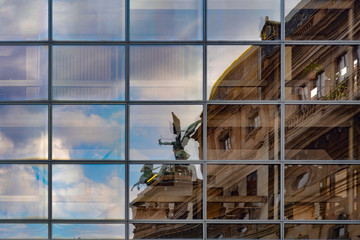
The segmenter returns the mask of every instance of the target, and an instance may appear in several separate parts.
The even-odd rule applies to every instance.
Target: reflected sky
[[[124,165],[57,165],[53,166],[53,218],[78,219],[117,219],[124,218],[125,214],[124,210],[125,202],[125,189],[124,185],[125,179],[125,169]]]
[[[0,224],[0,239],[47,239],[48,237],[48,225],[46,224]]]
[[[133,40],[202,40],[202,28],[203,2],[199,0],[130,0],[130,39]]]
[[[203,63],[202,59],[203,55],[203,50],[202,46],[132,46],[130,49],[130,98],[134,100],[200,100],[202,96]]]
[[[159,145],[159,138],[163,142],[170,142],[175,140],[175,134],[173,134],[172,125],[173,120],[172,115],[172,111],[179,118],[183,135],[187,127],[191,124],[200,119],[200,115],[202,111],[202,106],[196,105],[183,106],[178,105],[168,106],[164,105],[160,106],[130,106],[130,160],[175,160],[173,149],[172,145]],[[199,142],[192,138],[191,138],[184,149],[190,156],[187,160],[199,160]]]
[[[0,46],[0,100],[45,100],[48,96],[48,46]]]
[[[80,1],[66,0],[53,0],[53,35],[55,40],[124,40],[125,30],[125,7],[124,9],[125,1],[123,0],[84,0]]]
[[[225,0],[221,1],[217,0],[208,0],[208,13],[207,32],[208,40],[261,40],[260,34],[265,22],[265,17],[268,16],[270,21],[280,22],[280,0]]]
[[[46,218],[48,212],[47,207],[48,193],[47,189],[48,185],[48,171],[46,165],[4,165],[0,164],[0,219],[32,218]]]
[[[61,105],[53,106],[53,159],[73,159],[96,160],[120,160],[125,158],[125,132],[124,128],[125,120],[125,106],[121,105],[75,105],[69,106]]]
[[[207,97],[209,100],[211,90],[215,83],[219,78],[233,62],[239,58],[250,46],[248,45],[239,45],[237,46],[207,46]]]
[[[47,39],[48,33],[48,0],[0,0],[0,40],[9,40],[13,41],[18,40],[43,40]]]
[[[3,105],[0,108],[0,159],[47,159],[48,149],[48,119],[48,110],[47,106],[37,105],[32,106],[28,105],[13,105],[9,106]]]
[[[125,239],[125,225],[121,224],[53,224],[53,239],[79,239],[77,238],[85,239],[83,238],[90,239],[98,239],[102,238],[111,239]]]

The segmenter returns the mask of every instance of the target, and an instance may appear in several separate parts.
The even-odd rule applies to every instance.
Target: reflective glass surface
[[[208,40],[276,40],[280,38],[280,0],[221,0],[223,1],[215,0],[207,0],[207,34]]]
[[[219,105],[208,105],[207,114],[207,159],[212,160],[222,159],[225,160],[279,160],[280,128],[279,106],[275,105]]]
[[[153,224],[135,223],[130,225],[130,239],[164,239],[162,238],[171,239],[202,239],[202,233],[203,229],[202,224],[185,224],[181,223],[177,224]]]
[[[360,220],[359,206],[360,182],[360,165],[286,165],[285,170],[285,218],[293,220]]]
[[[14,239],[18,240],[29,239],[48,239],[48,225],[46,224],[0,224],[0,239]]]
[[[201,121],[200,117],[202,110],[202,106],[198,105],[162,105],[161,107],[156,105],[134,105],[130,107],[130,160],[198,160],[200,155],[199,150],[201,143],[201,137],[200,130]]]
[[[53,46],[53,98],[57,100],[124,100],[125,96],[125,47],[121,46]]]
[[[46,100],[48,97],[48,47],[44,46],[0,46],[0,101],[27,100]]]
[[[133,40],[201,40],[202,38],[203,3],[201,0],[130,0],[130,39]]]
[[[202,219],[202,182],[203,178],[201,165],[191,164],[153,164],[147,163],[145,164],[138,164],[130,165],[130,195],[129,208],[130,219]]]
[[[83,160],[121,160],[125,158],[125,106],[121,105],[57,105],[53,107],[53,127],[52,150],[53,159],[68,160],[72,159]]]
[[[280,94],[280,47],[275,45],[259,46],[254,45],[220,46],[207,46],[207,95],[209,100],[275,100],[279,98]]]
[[[355,239],[359,238],[360,232],[360,225],[347,224],[343,224],[339,223],[340,224],[334,224],[330,225],[326,224],[317,225],[313,224],[285,224],[285,238],[288,239],[329,239]]]
[[[134,46],[130,47],[130,99],[135,100],[202,100],[203,62],[202,58],[203,54],[203,50],[202,46],[179,46],[169,45],[167,46]]]
[[[48,107],[43,105],[0,105],[0,160],[6,160],[13,159],[17,160],[24,159],[33,159],[44,160],[48,158]]]
[[[360,99],[360,84],[359,80],[360,74],[360,45],[352,46],[309,45],[303,46],[287,46],[285,49],[285,72],[286,82],[285,93],[286,99],[291,100],[356,100]]]
[[[214,165],[212,164],[207,166],[207,219],[240,219],[244,220],[269,219],[279,219],[280,183],[279,167],[276,165]]]
[[[125,239],[125,224],[53,224],[52,233],[53,233],[52,238],[55,239]]]
[[[120,219],[125,217],[125,166],[121,164],[114,164],[102,165],[98,164],[80,165],[76,164],[70,165],[54,165],[52,175],[53,182],[52,189],[52,212],[53,218],[78,219]],[[69,234],[74,231],[70,229],[76,226],[68,226],[64,228]],[[83,228],[84,232],[87,228]]]
[[[262,224],[208,224],[207,235],[209,239],[217,239],[221,238],[232,239],[280,239],[280,226],[275,224],[266,224],[268,225]]]
[[[21,165],[9,164],[11,165],[0,164],[0,219],[40,219],[47,218],[48,214],[48,169],[47,165]],[[29,235],[33,231],[37,232],[42,230],[28,226],[24,228],[24,235],[27,231]],[[11,231],[16,232],[20,225],[11,225],[8,230]],[[2,234],[1,229],[4,229],[4,225],[0,225],[0,231],[2,238],[6,233]]]
[[[360,107],[357,105],[285,105],[285,112],[286,116],[285,123],[285,158],[296,160],[360,160],[360,142],[358,141],[360,134],[358,130],[360,125]]]
[[[48,37],[48,0],[2,0],[0,3],[0,41],[8,41],[31,40],[46,40]]]
[[[53,0],[53,38],[57,40],[87,40],[91,41],[98,40],[124,40],[125,36],[125,0],[84,0],[80,1],[66,0]]]
[[[285,0],[285,34],[287,40],[333,40],[337,39],[352,40],[359,39],[360,37],[357,25],[360,18],[358,11],[359,11],[359,1],[355,0],[346,0],[336,1],[330,0],[312,1],[290,0]]]

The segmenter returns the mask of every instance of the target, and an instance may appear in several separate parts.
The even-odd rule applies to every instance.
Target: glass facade
[[[359,239],[360,233],[360,0],[85,0],[81,1],[59,0],[0,0],[0,239],[219,239]]]

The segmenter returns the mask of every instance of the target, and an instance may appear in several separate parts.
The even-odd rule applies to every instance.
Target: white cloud
[[[18,218],[22,217],[29,218],[45,218],[47,215],[47,201],[48,197],[47,192],[47,184],[45,183],[47,178],[47,168],[43,165],[35,165],[38,170],[34,169],[32,165],[0,165],[0,194],[3,199],[0,202],[0,218]]]
[[[40,35],[45,35],[47,30],[48,20],[47,13],[48,5],[46,0],[34,0],[30,1],[26,0],[2,0],[0,3],[0,28],[1,38],[4,39],[14,40],[14,39],[29,39],[36,40],[41,39]]]
[[[112,175],[110,172],[105,183],[97,182],[84,175],[83,167],[78,165],[58,165],[54,168],[53,179],[53,215],[57,218],[88,218],[113,219],[124,218],[125,214],[124,209],[125,205],[124,180],[114,173]],[[94,175],[97,171],[93,171]]]

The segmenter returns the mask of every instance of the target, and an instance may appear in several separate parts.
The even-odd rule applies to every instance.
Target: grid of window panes
[[[36,0],[1,0],[0,5],[0,239],[214,239],[218,238],[257,239],[358,239],[360,235],[360,32],[360,0]]]

